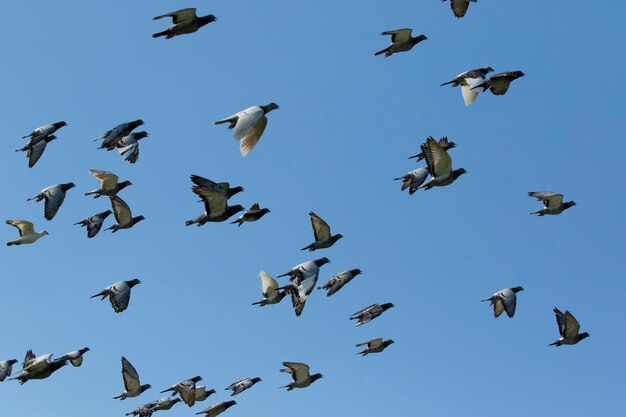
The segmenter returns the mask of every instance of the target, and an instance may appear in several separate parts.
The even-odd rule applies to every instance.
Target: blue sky
[[[260,376],[264,381],[239,396],[227,415],[422,415],[431,417],[561,415],[617,415],[624,389],[623,279],[624,125],[620,71],[624,66],[622,17],[626,6],[555,2],[478,2],[461,21],[453,17],[448,4],[433,0],[385,2],[192,1],[74,2],[17,1],[5,5],[1,103],[5,122],[0,181],[5,193],[0,208],[5,219],[27,219],[51,233],[33,245],[2,249],[4,337],[0,357],[22,359],[26,349],[59,355],[84,346],[92,348],[81,368],[66,367],[45,381],[0,383],[5,415],[118,416],[161,396],[157,392],[196,374],[219,393],[190,409],[179,405],[167,415],[189,415],[228,397],[224,387],[245,376]],[[322,270],[320,283],[344,269],[359,268],[365,272],[332,298],[315,291],[298,319],[287,301],[261,309],[249,305],[261,297],[257,273],[262,269],[275,276],[317,255],[332,259]],[[186,228],[183,222],[203,212],[190,190],[190,173],[245,187],[231,202],[249,207],[254,201],[272,210],[262,221],[238,227],[225,223]],[[407,195],[393,179],[418,166],[409,159],[427,136],[447,136],[458,144],[451,154],[455,166],[469,170],[453,186]],[[105,231],[90,241],[74,222],[108,208],[108,199],[93,200],[81,194],[97,186],[87,170],[109,170],[134,183],[120,195],[145,222],[113,235]],[[457,89],[438,86],[463,71],[482,66],[526,72],[502,98],[484,94],[467,109]],[[252,105],[279,103],[258,146],[244,159],[225,127],[211,123]],[[133,166],[91,141],[114,125],[141,117],[150,136],[141,142],[140,160]],[[220,19],[195,34],[167,40],[150,38],[169,24],[151,17],[186,7],[198,7],[198,14],[214,14]],[[20,137],[38,126],[61,120],[68,122],[34,168],[28,170]],[[552,307],[571,310],[591,337],[576,346],[547,347],[558,335]],[[379,32],[406,27],[430,37],[411,51],[385,59],[372,54],[389,43]],[[326,376],[309,388],[286,393],[277,388],[290,380],[278,371],[282,361],[303,361]],[[311,209],[328,221],[334,232],[346,236],[332,248],[310,255],[298,250],[312,241],[308,213]],[[108,303],[88,298],[112,282],[139,277],[128,310],[116,316]],[[525,193],[543,189],[561,192],[579,204],[560,216],[537,218],[528,214],[541,206]],[[45,222],[42,205],[25,200],[50,184],[76,182],[56,218]],[[124,354],[153,388],[138,398],[117,402],[110,398],[123,390],[119,359]],[[522,284],[515,319],[494,318],[484,298],[499,289]],[[397,306],[366,326],[353,328],[348,315],[375,302],[393,302]],[[377,337],[392,338],[397,342],[382,354],[360,358],[354,345]],[[3,241],[13,240],[16,231],[4,224]]]

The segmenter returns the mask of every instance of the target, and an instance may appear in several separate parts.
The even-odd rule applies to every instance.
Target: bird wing
[[[132,219],[132,213],[130,208],[126,202],[116,195],[114,196],[110,196],[110,200],[111,202],[114,215],[118,224],[121,225],[130,223]]]
[[[89,171],[91,175],[99,181],[99,188],[102,190],[112,190],[116,188],[118,183],[118,176],[108,171],[94,170],[93,169]]]
[[[259,275],[261,282],[262,292],[265,298],[274,296],[278,290],[279,285],[276,280],[264,271],[261,271]]]
[[[119,154],[127,161],[133,164],[137,162],[139,155],[139,144],[136,142],[127,146],[119,147],[118,150]]]
[[[109,299],[113,308],[116,313],[119,313],[127,309],[130,299],[131,294],[131,290],[125,282],[120,282],[119,284],[113,285],[110,292]],[[121,289],[117,287],[121,285]]]
[[[412,29],[406,28],[405,29],[401,29],[383,32],[382,35],[390,35],[392,36],[391,41],[393,43],[406,41],[410,39],[411,39]]]
[[[464,17],[468,9],[469,5],[469,1],[467,0],[450,0],[450,2],[451,8],[455,16],[458,18]]]
[[[44,217],[48,220],[52,220],[55,216],[60,208],[65,198],[65,193],[60,186],[55,186],[53,187],[49,187],[44,193],[45,202],[44,209]]]
[[[565,316],[559,309],[555,307],[553,310],[555,314],[559,331],[560,336],[564,338],[566,320]]]
[[[553,209],[561,208],[563,197],[565,197],[561,194],[545,191],[540,192],[531,192],[527,195],[534,197],[543,202],[546,208]]]
[[[8,220],[7,219],[6,224],[11,225],[15,227],[19,230],[20,237],[23,237],[25,235],[33,234],[34,232],[34,226],[31,222],[23,220]]]
[[[377,348],[383,345],[383,339],[381,338],[377,338],[368,342],[368,348]]]
[[[42,155],[46,147],[47,143],[44,139],[42,141],[37,143],[29,148],[27,154],[28,159],[29,157],[29,168],[31,168],[35,165]]]
[[[178,23],[192,20],[196,17],[196,8],[188,8],[182,9],[177,11],[157,16],[152,19],[156,20],[167,17],[171,17],[173,25]]]
[[[516,300],[517,298],[515,293],[512,293],[511,295],[507,297],[503,295],[501,297],[501,303],[502,303],[507,314],[510,319],[514,316],[516,309]]]
[[[25,369],[31,365],[34,361],[36,357],[36,356],[33,351],[29,349],[26,354],[24,360],[22,364],[22,369]]]
[[[124,357],[122,357],[122,374],[126,391],[129,392],[137,392],[140,388],[140,381],[139,376],[136,370],[132,364]]]
[[[83,357],[81,354],[80,356],[74,359],[69,359],[71,364],[75,367],[79,367],[82,365],[83,361]]]
[[[98,215],[94,215],[96,216],[92,216],[87,219],[87,224],[88,238],[92,238],[98,234],[101,229],[102,226],[104,221],[104,218]]]
[[[422,147],[422,152],[424,153],[430,174],[434,178],[442,176],[446,176],[450,174],[452,169],[452,162],[450,157],[446,150],[430,136]]]
[[[222,214],[226,211],[227,207],[227,197],[224,193],[209,189],[197,186],[192,187],[192,191],[200,197],[205,204],[205,210],[209,215],[216,216]]]
[[[268,120],[266,116],[262,115],[261,119],[254,126],[248,130],[242,138],[240,142],[240,149],[241,155],[245,157],[256,145],[260,139],[267,125]]]
[[[575,318],[567,309],[564,316],[564,324],[563,337],[568,338],[574,338],[579,334],[580,326],[579,322]]]
[[[325,221],[313,212],[312,211],[309,213],[314,235],[316,241],[324,241],[329,239],[331,235],[330,227]]]
[[[475,101],[479,94],[479,90],[474,88],[483,82],[484,78],[465,78],[462,83],[461,90],[465,105],[467,106],[471,105]]]
[[[255,213],[260,211],[260,207],[258,203],[254,203],[247,212],[248,213],[250,214]]]
[[[177,390],[180,395],[181,399],[190,407],[194,405],[196,400],[195,395],[196,387],[194,381],[183,381],[177,385]]]
[[[291,362],[283,362],[282,364],[291,370],[291,372],[294,382],[298,382],[306,380],[309,376],[309,366],[303,363]]]
[[[357,317],[371,309],[377,306],[377,304],[374,304],[362,309],[355,313],[350,316],[351,319],[357,318]]]
[[[504,304],[501,298],[496,298],[494,299],[493,299],[491,303],[492,303],[494,310],[494,317],[497,318],[501,315],[504,310]]]
[[[198,186],[204,188],[213,189],[217,190],[218,188],[218,184],[213,181],[198,175],[191,175],[191,181]],[[226,185],[226,188],[230,188],[228,183],[221,183]]]
[[[294,285],[290,287],[290,292],[292,300],[292,305],[294,309],[297,317],[301,315],[305,305],[306,301],[314,288],[318,278],[318,274],[316,274],[304,280],[297,286]]]
[[[253,128],[263,119],[265,113],[263,109],[259,106],[253,106],[237,113],[238,119],[236,125],[233,130],[233,136],[235,140],[242,140],[249,130]]]
[[[503,72],[505,73],[500,73],[490,77],[489,82],[490,91],[495,95],[503,95],[507,92],[511,82],[516,78],[512,74],[508,72]]]

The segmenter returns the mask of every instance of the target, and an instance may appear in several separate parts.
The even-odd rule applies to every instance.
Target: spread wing
[[[435,178],[438,177],[450,175],[452,168],[452,162],[449,155],[445,149],[431,137],[429,137],[426,142],[421,147],[425,157],[431,176]]]
[[[330,228],[328,224],[321,218],[312,211],[309,213],[314,234],[316,241],[324,241],[329,239],[331,234]]]
[[[47,143],[44,139],[42,141],[37,143],[28,149],[27,156],[29,159],[29,168],[31,168],[35,165],[42,155],[46,147]]]
[[[114,196],[110,196],[110,200],[112,205],[112,207],[117,223],[121,225],[130,223],[132,220],[132,213],[127,203],[116,195]]]
[[[555,314],[559,331],[559,333],[561,337],[565,337],[565,332],[566,320],[565,316],[559,309],[555,307],[553,310]]]
[[[195,395],[196,387],[194,381],[185,381],[177,385],[177,390],[180,395],[181,399],[190,407],[194,405],[196,400]]]
[[[122,374],[124,382],[125,390],[128,392],[137,392],[140,388],[140,381],[139,376],[136,370],[132,364],[124,357],[122,357]]]
[[[109,299],[113,308],[116,313],[119,313],[127,309],[130,299],[131,293],[131,289],[126,285],[120,283],[119,285],[122,289],[118,288],[118,285],[114,285],[110,293]]]
[[[34,226],[31,222],[23,220],[8,220],[7,219],[6,224],[16,227],[19,231],[20,237],[22,237],[25,235],[33,234],[34,232]]]
[[[264,271],[261,271],[259,275],[261,281],[261,285],[263,294],[266,298],[274,296],[278,290],[279,286],[276,280]]]
[[[104,217],[100,215],[90,216],[86,221],[88,223],[86,224],[88,233],[88,238],[92,238],[98,234],[101,229],[102,226],[104,221]]]
[[[579,333],[580,325],[573,315],[567,310],[566,311],[564,317],[564,325],[563,336],[566,338],[572,338],[576,337]]]
[[[551,209],[557,209],[562,206],[563,195],[558,193],[550,192],[542,191],[544,192],[529,192],[528,196],[534,197],[543,202],[546,208]]]
[[[25,369],[31,365],[34,361],[36,357],[36,356],[33,351],[29,349],[26,354],[24,360],[22,364],[22,369]]]
[[[173,24],[177,24],[183,22],[192,20],[196,18],[196,8],[187,8],[174,12],[157,16],[152,19],[157,20],[162,18],[171,17]]]
[[[455,16],[458,18],[464,17],[468,9],[469,5],[469,1],[467,0],[450,0],[450,2],[451,8]]]
[[[366,312],[371,309],[377,306],[377,304],[374,304],[372,305],[362,309],[355,313],[350,316],[350,318],[354,319],[355,318]]]
[[[267,125],[268,119],[264,114],[261,119],[254,126],[248,130],[242,138],[240,142],[240,149],[241,155],[245,157],[256,145],[260,139]]]
[[[259,106],[254,106],[237,113],[238,119],[236,125],[233,130],[233,136],[235,140],[242,140],[250,130],[254,128],[264,117],[264,113],[263,109]]]
[[[483,82],[484,78],[465,78],[462,83],[461,90],[465,105],[467,106],[471,105],[475,101],[479,94],[479,90],[474,88]]]
[[[509,318],[511,318],[514,316],[516,309],[516,300],[517,298],[514,292],[512,295],[508,297],[502,296],[501,299],[501,304],[503,304],[505,310]]]
[[[129,145],[117,148],[119,153],[124,159],[132,164],[136,163],[138,159],[139,155],[139,144],[136,142]]]
[[[47,189],[44,193],[45,200],[44,211],[44,217],[48,220],[52,220],[55,216],[60,208],[65,198],[65,192],[59,187],[55,186]]]
[[[205,209],[206,213],[210,215],[215,216],[222,214],[226,211],[227,207],[227,198],[226,194],[214,190],[201,187],[197,186],[193,186],[192,191],[201,198],[205,205]]]
[[[495,298],[497,299],[492,300],[491,304],[493,305],[494,311],[494,317],[497,318],[501,315],[504,310],[504,306],[503,301],[499,298]]]
[[[289,287],[292,300],[292,305],[294,308],[297,317],[302,314],[306,301],[314,288],[318,278],[318,274],[315,275],[304,280],[298,285],[293,285]]]
[[[247,212],[248,214],[252,214],[260,211],[260,207],[258,203],[254,203]]]
[[[102,190],[112,190],[116,188],[118,183],[118,176],[108,171],[94,170],[93,169],[89,171],[91,175],[99,181],[99,188]]]
[[[382,35],[390,35],[392,36],[391,41],[393,43],[399,42],[403,42],[408,40],[411,39],[412,29],[406,28],[405,29],[401,29],[383,32]]]
[[[283,362],[282,364],[291,370],[291,372],[294,382],[303,381],[309,378],[309,366],[303,363],[291,362]]]

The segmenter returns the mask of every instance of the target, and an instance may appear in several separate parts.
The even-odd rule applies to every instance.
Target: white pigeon
[[[36,242],[40,238],[46,235],[48,235],[48,231],[35,232],[33,223],[25,220],[6,220],[6,224],[16,227],[19,231],[20,237],[13,241],[8,242],[7,246],[19,245],[24,244],[30,244]]]
[[[289,276],[291,281],[296,280],[298,284],[307,278],[315,276],[316,280],[319,273],[319,268],[324,265],[331,262],[327,257],[317,259],[305,262],[295,266],[291,269],[285,273],[278,276],[278,277]]]
[[[486,74],[494,70],[490,67],[485,67],[483,68],[479,68],[463,72],[457,76],[452,80],[440,85],[443,86],[450,84],[454,87],[461,85],[461,90],[465,105],[468,106],[472,104],[476,99],[479,93],[480,92],[473,88],[480,84],[485,80]]]
[[[276,304],[280,302],[285,296],[287,292],[286,290],[280,290],[278,282],[271,276],[264,271],[260,271],[259,276],[261,284],[262,294],[263,292],[264,299],[257,302],[252,303],[252,305],[259,305],[260,307],[264,306],[268,304]]]
[[[255,147],[262,135],[266,127],[268,121],[266,115],[271,111],[279,108],[278,104],[272,103],[262,106],[253,106],[241,111],[230,117],[214,122],[214,125],[229,123],[228,129],[233,129],[233,136],[235,140],[240,141],[240,149],[241,153],[244,157]]]

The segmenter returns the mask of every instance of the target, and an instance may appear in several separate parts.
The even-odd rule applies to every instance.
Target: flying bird
[[[44,137],[37,137],[31,140],[28,144],[21,148],[15,151],[17,152],[22,151],[27,153],[27,157],[29,160],[29,168],[32,168],[38,161],[41,157],[48,143],[58,138],[54,135],[49,135]]]
[[[80,225],[87,228],[87,234],[88,238],[92,238],[98,234],[102,227],[104,220],[113,212],[110,210],[106,210],[106,211],[99,213],[93,215],[81,221],[73,224],[76,225]]]
[[[462,168],[454,170],[452,170],[452,161],[447,151],[436,141],[430,136],[425,143],[421,145],[421,149],[424,154],[427,164],[429,172],[432,178],[427,182],[419,187],[427,190],[436,186],[446,186],[451,184],[460,176],[466,173],[466,170]]]
[[[226,193],[209,189],[195,185],[192,187],[192,191],[201,198],[205,205],[205,212],[194,219],[189,220],[184,223],[188,226],[194,224],[201,226],[208,222],[224,222],[237,213],[244,210],[244,207],[240,205],[228,206],[227,202],[228,198]]]
[[[64,360],[68,361],[75,367],[79,367],[82,365],[83,361],[83,355],[90,350],[87,346],[84,348],[70,352],[57,359],[58,360]]]
[[[253,106],[241,111],[230,117],[214,122],[214,125],[229,123],[228,129],[233,129],[233,136],[235,140],[240,141],[240,149],[241,153],[244,157],[253,149],[260,139],[266,127],[268,121],[266,115],[270,111],[280,108],[276,103],[270,103],[262,106]]]
[[[580,333],[579,334],[580,324],[568,310],[564,313],[555,307],[553,310],[556,316],[557,323],[559,330],[560,338],[548,346],[573,345],[590,336],[588,332]]]
[[[477,0],[450,0],[450,5],[455,17],[460,18],[464,17],[468,9],[470,3],[473,2],[477,2]],[[444,2],[447,0],[442,0],[440,1]]]
[[[238,228],[245,222],[254,222],[260,219],[266,214],[271,211],[267,208],[261,209],[258,203],[254,203],[247,211],[236,220],[229,224],[238,224]]]
[[[132,213],[130,208],[126,202],[116,195],[109,197],[111,202],[114,215],[117,223],[105,230],[112,230],[112,234],[122,229],[128,229],[132,227],[139,222],[145,220],[144,216],[139,216],[133,217]]]
[[[211,395],[216,393],[217,392],[213,389],[206,390],[206,386],[196,386],[195,394],[195,398],[196,402],[200,402],[204,401]]]
[[[151,417],[156,410],[153,408],[156,404],[156,402],[152,402],[143,405],[136,408],[131,412],[125,414],[126,416],[145,417]]]
[[[144,120],[138,119],[133,121],[120,124],[104,133],[100,138],[94,140],[94,141],[103,140],[100,149],[106,149],[110,151],[116,148],[119,141],[124,137],[128,135],[136,128],[144,124]]]
[[[287,368],[279,370],[279,371],[291,374],[293,381],[286,385],[280,388],[287,388],[287,391],[291,391],[295,388],[305,388],[309,386],[318,379],[323,378],[323,375],[320,373],[310,375],[309,371],[309,367],[307,364],[295,362],[284,362],[281,364]]]
[[[363,351],[356,353],[365,356],[371,353],[379,353],[383,351],[391,344],[396,343],[392,339],[386,340],[384,342],[382,338],[377,338],[363,343],[357,344],[356,347],[367,346]]]
[[[6,220],[6,224],[16,227],[19,231],[20,237],[13,241],[7,242],[7,246],[19,245],[24,244],[30,244],[36,242],[40,238],[46,235],[48,235],[48,231],[35,232],[33,223],[25,220]]]
[[[229,385],[225,390],[231,390],[231,396],[237,395],[250,388],[255,384],[261,381],[261,378],[257,377],[253,378],[245,378],[235,382]]]
[[[13,376],[10,380],[18,380],[22,385],[32,379],[45,379],[64,366],[67,365],[67,361],[63,360],[52,360],[52,354],[37,356],[30,349],[25,356],[22,370]]]
[[[6,378],[7,376],[11,376],[13,365],[19,361],[16,359],[12,359],[8,360],[0,361],[0,382],[3,382]]]
[[[202,380],[202,377],[196,376],[190,379],[182,381],[176,384],[165,390],[161,391],[161,393],[172,391],[179,394],[182,400],[190,407],[194,405],[196,401],[196,383]]]
[[[136,397],[151,387],[150,383],[141,385],[140,380],[138,373],[132,364],[131,364],[123,355],[121,359],[122,365],[122,373],[125,389],[125,391],[113,398],[123,400],[127,398]]]
[[[34,139],[46,137],[54,133],[59,129],[67,125],[66,121],[61,121],[55,123],[44,125],[37,128],[33,131],[27,135],[21,137],[24,139],[29,138]]]
[[[196,413],[196,415],[201,414],[205,414],[205,417],[215,417],[225,411],[232,406],[236,404],[236,401],[230,401],[222,402],[214,404],[207,408],[201,411]]]
[[[479,93],[479,92],[472,88],[476,86],[484,81],[488,73],[494,70],[490,67],[484,67],[471,70],[461,73],[452,80],[441,84],[441,86],[452,84],[452,88],[461,85],[461,90],[465,105],[468,106],[472,104],[476,99]]]
[[[329,225],[320,217],[312,211],[309,212],[311,224],[312,225],[315,241],[309,245],[301,249],[302,250],[314,251],[318,249],[328,248],[334,245],[335,242],[343,237],[341,234],[331,235],[331,230]]]
[[[88,192],[84,194],[85,196],[94,195],[94,198],[98,198],[102,196],[113,196],[128,186],[133,184],[128,180],[118,183],[119,177],[111,172],[91,169],[89,171],[91,175],[99,181],[99,187],[96,189]]]
[[[335,275],[327,282],[323,285],[318,287],[318,289],[323,289],[328,291],[327,296],[331,296],[337,292],[353,279],[355,277],[363,273],[359,268],[356,269],[346,270]]]
[[[289,276],[291,281],[297,280],[298,285],[304,280],[310,277],[316,276],[316,280],[319,273],[319,268],[324,265],[331,262],[328,258],[324,257],[315,260],[307,261],[295,266],[284,274],[278,276],[278,278],[285,276]]]
[[[229,183],[225,182],[217,183],[213,181],[198,175],[191,175],[190,177],[192,182],[199,187],[219,192],[225,195],[227,200],[233,196],[245,190],[240,186],[233,187],[231,188]]]
[[[507,92],[512,81],[525,75],[522,71],[513,71],[511,72],[503,72],[495,74],[488,79],[479,84],[475,85],[472,89],[477,89],[482,88],[483,92],[489,89],[493,95],[503,95]]]
[[[139,145],[138,141],[149,136],[148,132],[142,131],[135,133],[131,133],[128,135],[123,137],[118,141],[116,146],[120,155],[127,161],[132,164],[136,163],[139,157]]]
[[[394,307],[394,304],[390,303],[386,303],[381,305],[377,304],[374,304],[363,309],[357,312],[350,316],[350,320],[357,320],[355,326],[359,326],[367,323],[379,316],[384,312],[390,308]]]
[[[548,191],[542,191],[538,192],[529,192],[528,195],[536,198],[544,203],[543,209],[537,211],[530,214],[535,214],[539,216],[550,215],[556,215],[560,214],[565,210],[577,204],[573,201],[563,202],[563,194],[560,194]]]
[[[402,180],[403,182],[401,188],[401,192],[408,188],[409,190],[409,195],[413,195],[425,181],[429,174],[428,168],[422,167],[411,171],[401,177],[396,178],[393,180]]]
[[[217,19],[213,14],[199,17],[196,14],[196,8],[187,8],[178,11],[157,16],[152,19],[157,20],[164,18],[171,17],[172,19],[172,26],[166,30],[152,35],[155,38],[165,36],[167,40],[179,35],[194,33],[204,26],[217,20]]]
[[[71,182],[69,183],[52,185],[44,189],[33,197],[27,199],[27,201],[36,200],[36,202],[40,202],[41,200],[45,200],[44,207],[44,217],[49,221],[53,219],[57,213],[64,201],[67,191],[75,186],[75,184]]]
[[[304,279],[297,283],[291,283],[283,288],[288,290],[291,296],[292,303],[295,313],[298,317],[302,314],[305,304],[309,296],[315,288],[318,278],[318,274],[315,274]]]
[[[424,34],[420,35],[416,37],[412,37],[412,29],[407,28],[383,32],[382,31],[382,36],[391,35],[391,44],[386,48],[375,53],[375,57],[384,53],[387,58],[395,53],[409,51],[417,44],[420,42],[428,39]]]
[[[493,306],[495,319],[499,317],[504,310],[510,319],[514,316],[516,309],[516,305],[517,293],[524,290],[524,288],[520,286],[512,288],[506,288],[499,291],[487,298],[480,301],[490,301],[490,305]]]
[[[107,287],[99,293],[92,296],[89,298],[94,298],[99,297],[103,300],[108,297],[111,304],[115,312],[119,313],[127,309],[130,299],[131,293],[131,289],[142,282],[138,279],[134,279],[127,281],[119,281]]]
[[[448,151],[448,150],[456,147],[456,146],[455,142],[449,141],[447,137],[443,137],[439,139],[438,143],[444,150]],[[424,151],[419,151],[421,152],[417,154],[409,157],[409,159],[416,159],[417,161],[418,162],[426,158],[423,152]],[[434,140],[435,139],[431,136],[428,137]]]
[[[176,403],[181,402],[183,401],[179,398],[172,399],[171,397],[165,397],[160,399],[156,402],[156,403],[152,408],[153,411],[163,411],[171,409]]]
[[[277,281],[272,277],[264,271],[261,271],[259,275],[260,280],[261,284],[262,293],[264,297],[262,300],[252,303],[252,305],[258,305],[262,307],[269,304],[276,304],[280,302],[284,298],[287,293],[287,290],[280,290]]]

